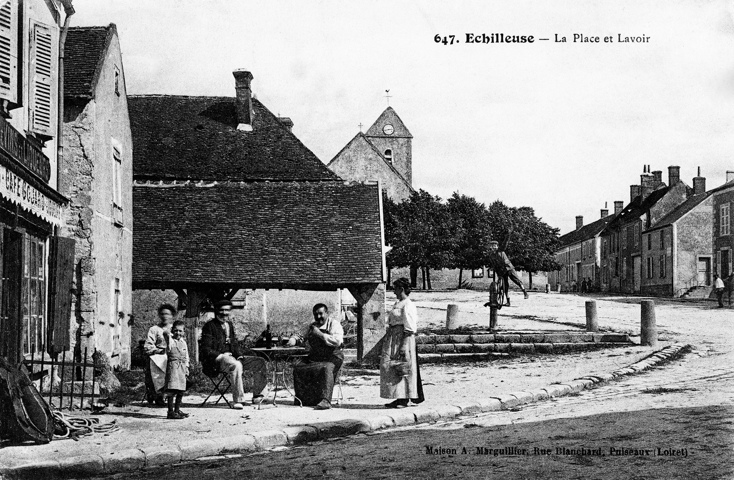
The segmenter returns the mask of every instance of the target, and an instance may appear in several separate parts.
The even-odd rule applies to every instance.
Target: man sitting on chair
[[[243,368],[249,370],[253,376],[253,405],[262,402],[263,398],[262,392],[267,385],[266,366],[265,360],[259,357],[241,355],[233,324],[229,319],[232,303],[228,300],[221,300],[215,303],[215,319],[209,321],[202,327],[200,355],[204,373],[212,378],[219,372],[229,372],[233,393],[233,408],[243,409],[244,394],[242,374]]]
[[[313,316],[315,321],[309,326],[305,338],[310,347],[309,354],[305,362],[295,367],[293,372],[295,393],[303,405],[312,406],[317,410],[330,409],[334,385],[337,378],[344,359],[342,350],[343,340],[343,329],[339,321],[334,320],[329,316],[328,307],[320,302],[313,307]]]

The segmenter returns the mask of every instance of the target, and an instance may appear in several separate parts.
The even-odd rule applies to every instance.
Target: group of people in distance
[[[389,310],[387,318],[387,331],[383,339],[380,360],[380,397],[392,400],[385,408],[404,408],[411,403],[418,404],[425,400],[417,357],[415,336],[418,328],[417,308],[410,299],[411,285],[409,279],[401,278],[392,283],[397,300]],[[147,401],[151,404],[168,405],[168,419],[180,419],[189,416],[180,409],[182,396],[185,391],[189,365],[189,357],[183,320],[173,321],[177,311],[171,304],[163,304],[158,309],[159,323],[150,328],[143,347],[148,359],[146,370]],[[320,410],[330,409],[333,390],[344,360],[343,350],[344,334],[340,321],[330,316],[327,304],[319,303],[312,308],[313,319],[302,337],[289,339],[291,345],[301,340],[308,344],[308,356],[293,368],[293,382],[297,403]],[[267,384],[267,368],[265,359],[254,355],[244,355],[237,340],[234,323],[230,319],[232,301],[220,300],[214,304],[215,317],[202,327],[199,354],[204,373],[212,378],[221,373],[228,373],[232,388],[233,408],[242,410],[245,396],[242,374],[245,369],[252,374],[252,404],[257,405],[264,400],[263,392]],[[491,251],[490,265],[507,288],[509,279],[517,284],[527,299],[528,295],[514,268],[504,252],[500,252],[497,242],[490,243]]]

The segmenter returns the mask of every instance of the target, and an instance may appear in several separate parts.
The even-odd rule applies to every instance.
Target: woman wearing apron
[[[388,316],[388,329],[383,341],[380,365],[380,380],[381,398],[396,399],[384,406],[388,408],[402,408],[408,405],[409,400],[416,404],[422,402],[424,398],[417,358],[415,336],[417,329],[417,308],[408,297],[410,293],[410,281],[405,278],[400,278],[393,283],[393,288],[398,300],[393,306]]]

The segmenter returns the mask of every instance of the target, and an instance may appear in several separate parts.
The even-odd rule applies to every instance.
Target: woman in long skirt
[[[417,358],[415,336],[417,329],[417,308],[408,297],[410,293],[410,281],[405,278],[400,278],[393,283],[393,288],[398,300],[393,306],[388,316],[388,330],[383,340],[380,367],[380,380],[381,398],[396,399],[384,406],[388,408],[402,408],[408,405],[409,400],[416,404],[422,402],[424,398]]]

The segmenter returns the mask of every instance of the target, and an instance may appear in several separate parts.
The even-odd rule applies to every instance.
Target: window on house
[[[45,251],[45,240],[29,234],[23,234],[23,259],[21,309],[23,317],[22,354],[29,354],[33,351],[38,352],[45,349],[47,328],[46,319],[46,284],[44,259],[46,258]]]
[[[388,163],[392,164],[393,160],[393,156],[392,151],[391,149],[387,149],[386,151],[385,149],[384,155]]]
[[[56,88],[57,74],[57,27],[31,21],[30,63],[29,68],[29,130],[44,138],[50,138],[56,136],[56,124],[57,92]]]
[[[664,235],[664,231],[662,229],[660,232],[660,249],[663,250],[665,249]]]
[[[651,279],[653,278],[653,258],[651,257],[647,257],[646,262],[646,278]]]
[[[730,234],[730,203],[725,203],[720,206],[720,235],[722,236]]]
[[[484,276],[484,271],[483,267],[480,267],[480,268],[472,270],[472,278],[483,278]]]
[[[119,69],[115,64],[114,71],[114,89],[116,96],[120,96],[119,82],[120,78],[120,73]]]
[[[615,257],[614,262],[615,263],[614,268],[614,275],[615,277],[619,277],[619,257]]]
[[[648,234],[647,237],[647,249],[650,250],[651,250],[652,246],[652,234]]]
[[[0,8],[0,99],[6,100],[12,104],[17,104],[18,82],[18,1],[6,1]]]
[[[120,226],[123,224],[122,195],[122,161],[121,148],[113,142],[112,157],[112,179],[113,183],[112,187],[113,201],[113,217],[116,224]]]
[[[660,255],[659,262],[659,277],[661,278],[665,278],[666,274],[666,257],[663,253],[663,255]]]
[[[115,277],[113,288],[113,311],[110,325],[112,330],[113,357],[119,355],[121,350],[121,340],[122,318],[123,316],[121,300],[120,279]]]
[[[633,243],[635,248],[639,247],[640,235],[640,225],[639,223],[635,223],[634,227],[633,236],[634,236]]]

